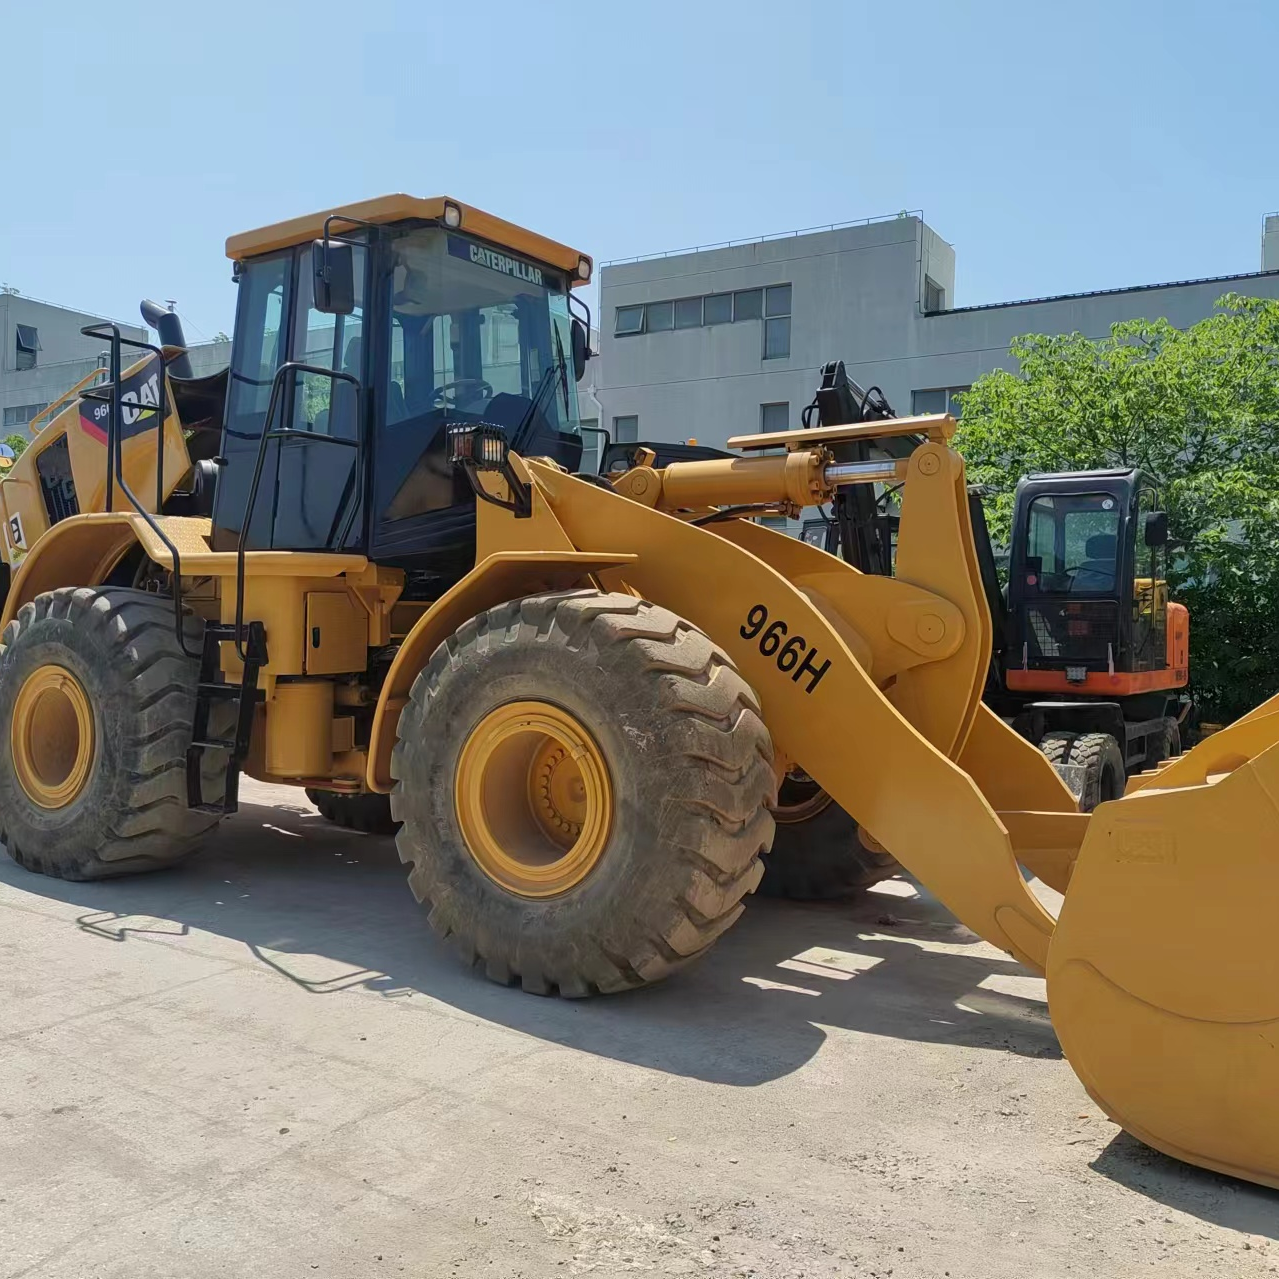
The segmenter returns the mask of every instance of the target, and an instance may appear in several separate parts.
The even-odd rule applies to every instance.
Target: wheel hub
[[[582,882],[599,861],[611,833],[613,798],[608,768],[596,742],[574,716],[551,703],[524,701],[500,706],[484,717],[467,738],[459,757],[455,782],[455,801],[460,831],[470,854],[487,876],[512,893],[531,898],[555,897]]]
[[[11,754],[18,781],[30,799],[44,809],[64,808],[78,797],[88,780],[95,752],[95,723],[87,694],[76,676],[60,665],[47,664],[36,669],[23,683],[14,702],[10,733]]]

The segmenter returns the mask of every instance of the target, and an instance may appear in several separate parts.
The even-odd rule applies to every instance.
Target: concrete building
[[[85,326],[110,322],[106,318],[27,297],[11,289],[0,290],[0,413],[3,422],[0,436],[28,433],[28,425],[42,409],[91,372],[108,362],[108,341],[83,335],[80,331]],[[199,376],[212,372],[229,363],[230,341],[216,341],[192,346],[190,353],[194,372]],[[118,321],[123,338],[154,342],[157,338],[143,325]],[[127,364],[131,355],[126,347],[122,354]]]
[[[954,306],[955,251],[914,212],[897,216],[603,265],[600,274],[601,350],[594,391],[607,425],[617,439],[687,440],[718,447],[736,433],[797,427],[816,386],[823,362],[842,358],[858,383],[879,386],[899,413],[958,410],[953,397],[992,369],[1013,366],[1008,344],[1027,331],[1104,337],[1116,320],[1161,316],[1182,327],[1208,316],[1220,295],[1232,291],[1279,299],[1279,214],[1265,219],[1261,272],[965,308]]]

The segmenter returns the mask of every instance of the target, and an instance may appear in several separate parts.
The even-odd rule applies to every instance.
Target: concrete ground
[[[244,806],[206,853],[172,872],[88,886],[40,878],[0,860],[0,1276],[90,1279],[601,1275],[974,1277],[1262,1275],[1279,1272],[1279,1195],[1177,1164],[1142,1147],[1101,1118],[1062,1059],[1046,1016],[1043,985],[896,880],[858,905],[814,908],[757,901],[707,960],[659,989],[582,1003],[543,1000],[486,984],[433,939],[407,889],[391,840],[340,832],[319,818],[298,792],[245,783]]]

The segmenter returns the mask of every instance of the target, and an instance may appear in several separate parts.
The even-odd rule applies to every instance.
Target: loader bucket
[[[1049,950],[1047,972],[1050,1013],[1065,1054],[1094,1099],[1108,1115],[1140,1140],[1181,1160],[1279,1188],[1279,949],[1274,940],[1279,887],[1279,711],[1266,706],[1206,741],[1124,797],[1098,807],[1092,815]]]

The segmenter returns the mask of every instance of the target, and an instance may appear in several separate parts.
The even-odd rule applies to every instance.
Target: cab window
[[[1030,505],[1027,536],[1027,577],[1035,576],[1037,580],[1028,584],[1045,593],[1114,593],[1117,578],[1120,516],[1119,502],[1111,495],[1103,493],[1061,495],[1042,495],[1033,499]]]

